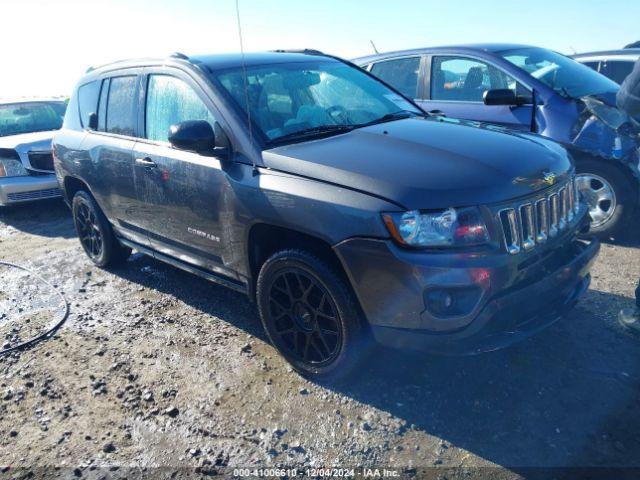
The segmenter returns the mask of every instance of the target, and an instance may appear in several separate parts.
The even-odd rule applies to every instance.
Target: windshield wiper
[[[410,110],[398,110],[400,111],[393,112],[386,114],[379,118],[363,124],[358,125],[358,127],[362,127],[367,126],[408,118],[415,116],[425,117],[429,116],[427,114]]]
[[[399,110],[399,111],[388,113],[377,119],[361,124],[344,124],[322,125],[293,132],[271,139],[269,143],[277,143],[288,140],[304,138],[329,134],[336,134],[349,132],[355,129],[373,125],[416,116],[427,117],[428,114],[416,111],[408,110]]]
[[[322,125],[293,132],[271,139],[271,142],[280,142],[284,140],[289,140],[316,136],[320,136],[326,134],[334,134],[345,133],[353,130],[358,125],[340,124],[334,125]]]

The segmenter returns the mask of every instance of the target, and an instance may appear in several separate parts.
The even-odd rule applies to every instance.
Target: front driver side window
[[[431,88],[431,99],[439,101],[483,102],[484,92],[491,89],[517,89],[520,94],[520,88],[515,80],[509,75],[495,67],[484,62],[469,58],[449,56],[434,57],[432,65]]]
[[[204,103],[192,88],[184,81],[172,76],[158,74],[150,76],[148,86],[146,104],[146,138],[151,140],[164,142],[168,141],[169,126],[190,120],[204,120],[209,122],[213,129],[215,120]]]

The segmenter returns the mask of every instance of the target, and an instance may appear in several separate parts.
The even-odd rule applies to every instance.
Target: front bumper
[[[599,251],[598,241],[584,242],[568,237],[554,248],[526,256],[499,254],[465,254],[408,252],[397,247],[390,241],[359,239],[345,241],[335,247],[368,319],[374,336],[379,343],[390,347],[459,355],[473,354],[499,349],[534,334],[555,322],[571,309],[589,286],[590,278],[589,271]],[[481,293],[475,306],[464,315],[444,319],[433,315],[426,306],[425,292],[435,288],[476,288]]]
[[[0,178],[0,206],[4,206],[38,200],[60,197],[61,193],[55,174],[49,175],[31,176]]]

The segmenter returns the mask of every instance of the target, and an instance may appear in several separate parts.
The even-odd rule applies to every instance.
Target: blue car
[[[579,188],[589,205],[592,222],[592,233],[607,238],[617,234],[634,215],[640,199],[640,125],[615,106],[615,97],[619,87],[615,82],[566,56],[550,50],[530,46],[506,44],[484,44],[416,49],[387,53],[354,59],[355,63],[392,86],[432,114],[499,125],[512,129],[534,132],[559,142],[571,151],[579,176]]]

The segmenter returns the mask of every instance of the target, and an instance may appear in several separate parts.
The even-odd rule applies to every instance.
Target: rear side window
[[[608,60],[610,61],[603,62],[601,66],[600,73],[601,73],[617,83],[622,84],[628,75],[632,72],[634,65],[633,61],[622,61]]]
[[[105,131],[116,134],[128,136],[135,136],[136,126],[137,121],[136,114],[137,108],[136,90],[137,76],[111,77],[107,105]]]
[[[385,61],[374,64],[369,72],[394,87],[406,96],[412,99],[417,98],[417,93],[418,77],[420,65],[420,57],[413,57]]]
[[[89,115],[92,113],[97,113],[97,108],[100,91],[100,81],[93,81],[78,88],[78,104],[81,126],[84,128],[88,127],[89,123]]]
[[[177,78],[166,75],[151,75],[149,79],[146,104],[146,138],[156,141],[168,141],[169,126],[191,120],[207,120],[214,128],[214,119],[207,107],[194,90],[185,82]]]

